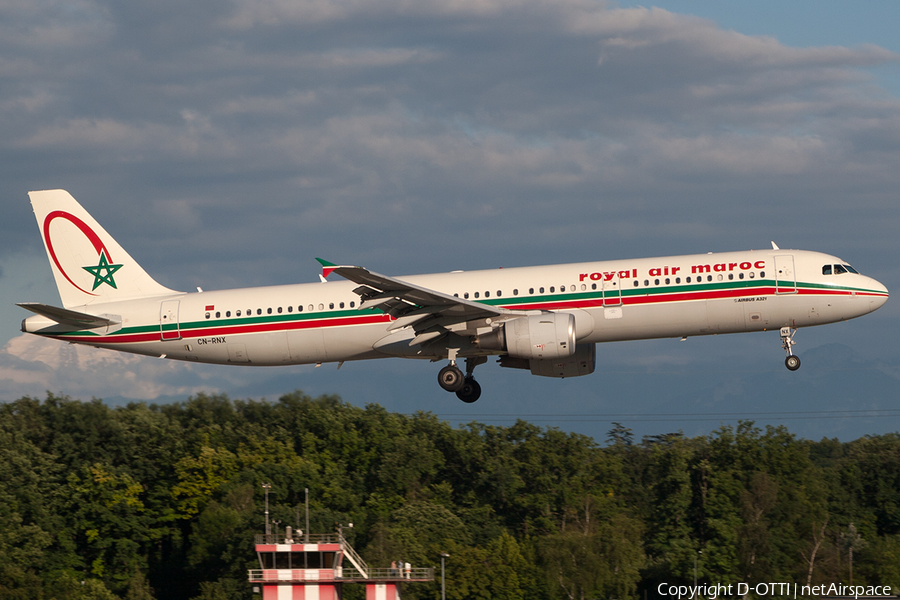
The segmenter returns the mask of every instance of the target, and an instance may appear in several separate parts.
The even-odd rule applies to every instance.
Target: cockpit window
[[[859,274],[853,267],[847,264],[844,264],[843,267],[844,268],[851,273],[858,274]]]
[[[828,264],[822,267],[822,274],[825,275],[831,275],[832,273],[832,265]]]
[[[847,270],[841,265],[834,265],[834,274],[840,274],[847,273]]]

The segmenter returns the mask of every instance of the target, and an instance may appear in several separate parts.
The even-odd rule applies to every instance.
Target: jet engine
[[[529,369],[533,375],[560,378],[581,376],[593,373],[596,361],[596,344],[577,344],[576,350],[571,356],[555,359],[527,359],[504,356],[500,357],[500,367]]]
[[[490,332],[475,337],[474,342],[480,349],[508,352],[509,357],[534,360],[555,359],[571,356],[575,351],[575,317],[570,313],[545,313],[544,314],[522,317],[505,321]]]

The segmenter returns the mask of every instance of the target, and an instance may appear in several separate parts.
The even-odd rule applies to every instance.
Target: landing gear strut
[[[449,364],[441,369],[438,376],[439,385],[448,392],[455,392],[458,398],[464,402],[469,403],[475,402],[481,396],[481,388],[473,376],[474,369],[477,365],[487,362],[487,357],[471,357],[466,359],[466,371],[465,376],[456,363],[456,352],[451,352]]]
[[[782,346],[786,353],[785,365],[789,371],[795,371],[800,368],[801,361],[799,357],[793,354],[792,347],[796,342],[794,342],[793,337],[797,330],[790,327],[782,327],[780,330],[780,334],[782,342]]]
[[[478,365],[487,362],[487,357],[471,357],[466,359],[466,376],[462,387],[456,391],[457,397],[464,402],[468,403],[472,403],[478,400],[481,394],[481,387],[473,376],[474,368]]]

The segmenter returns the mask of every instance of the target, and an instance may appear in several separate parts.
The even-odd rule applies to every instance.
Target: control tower
[[[249,581],[256,586],[261,585],[262,600],[341,600],[343,584],[365,583],[367,600],[400,600],[400,588],[403,583],[434,581],[434,568],[391,569],[387,568],[371,569],[344,538],[341,531],[330,534],[296,534],[288,526],[283,534],[257,534],[254,542],[261,569],[249,570]],[[348,560],[349,566],[344,566],[344,558]]]

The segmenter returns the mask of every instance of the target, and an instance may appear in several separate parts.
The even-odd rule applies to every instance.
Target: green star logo
[[[97,289],[101,284],[106,283],[116,290],[117,288],[113,275],[124,265],[118,264],[111,264],[109,263],[104,250],[101,250],[100,259],[98,266],[81,267],[85,270],[94,275],[95,279],[93,285],[92,291]]]

